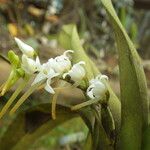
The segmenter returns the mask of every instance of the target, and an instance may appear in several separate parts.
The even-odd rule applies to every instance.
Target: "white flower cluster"
[[[32,84],[33,85],[40,82],[40,81],[44,80],[46,81],[45,90],[50,93],[54,94],[55,93],[52,87],[51,88],[52,79],[55,77],[59,77],[59,78],[63,77],[65,80],[66,76],[68,76],[70,77],[72,81],[74,81],[75,84],[80,84],[81,80],[84,78],[86,73],[83,65],[86,63],[82,61],[77,63],[72,66],[69,56],[66,55],[69,53],[73,53],[73,51],[72,50],[68,50],[63,53],[63,55],[55,57],[56,58],[50,58],[46,63],[42,64],[41,64],[38,56],[37,55],[35,60],[34,58],[36,53],[32,47],[26,44],[19,39],[17,38],[15,38],[15,40],[18,46],[22,52],[23,53],[22,58],[22,64],[21,66],[24,71],[28,74],[31,75],[35,73],[37,73],[37,75],[34,80]]]
[[[90,80],[89,85],[89,87],[87,89],[87,95],[88,95],[90,99],[102,99],[104,98],[106,93],[108,90],[106,86],[103,81],[106,80],[108,80],[108,77],[105,75],[99,75],[94,79]]]
[[[15,39],[15,40],[18,46],[22,52],[23,53],[22,58],[22,62],[21,66],[24,71],[28,74],[31,75],[35,73],[37,73],[37,74],[32,84],[33,85],[38,83],[43,80],[45,80],[45,87],[44,87],[47,92],[54,94],[55,92],[51,86],[51,84],[53,80],[54,77],[62,78],[64,79],[68,76],[70,77],[71,81],[73,81],[76,86],[78,86],[84,78],[86,74],[85,67],[84,69],[85,62],[83,61],[81,61],[77,63],[72,66],[71,62],[68,55],[66,54],[70,53],[74,53],[73,52],[72,50],[68,50],[64,52],[61,56],[58,56],[54,58],[50,58],[46,63],[41,64],[38,56],[35,57],[36,54],[34,49],[30,46],[21,41],[20,39],[16,38]],[[103,99],[107,91],[107,88],[103,81],[108,79],[109,78],[105,75],[98,75],[96,78],[89,81],[89,87],[88,87],[86,92],[87,96],[91,99]]]

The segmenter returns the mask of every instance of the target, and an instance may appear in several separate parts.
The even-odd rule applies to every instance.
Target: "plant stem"
[[[96,103],[100,101],[101,100],[90,100],[85,102],[84,102],[71,107],[71,110],[74,111],[82,108]]]
[[[114,148],[111,142],[111,141],[108,136],[102,124],[101,120],[101,116],[100,112],[96,107],[96,105],[93,105],[94,113],[95,111],[96,120],[94,130],[95,130],[97,126],[99,129],[99,134],[98,138],[99,142],[97,143],[96,150],[102,149],[105,150],[114,150]],[[96,135],[93,135],[93,139],[95,136]],[[93,132],[93,133],[97,133],[95,132],[97,131]],[[92,140],[97,140],[95,139],[94,139]]]
[[[106,132],[110,139],[112,144],[110,145],[114,145],[116,137],[115,126],[114,118],[113,118],[112,114],[108,105],[101,105],[101,109],[102,121],[103,126]]]
[[[52,119],[55,120],[56,118],[56,110],[57,98],[61,90],[63,90],[63,85],[64,87],[66,83],[62,82],[60,84],[61,87],[56,89],[57,90],[54,96],[53,95],[52,103],[52,107],[51,111]]]
[[[15,105],[10,111],[10,115],[12,115],[15,111],[16,113],[16,111],[25,100],[34,92],[37,88],[38,87],[43,83],[43,80],[34,85],[30,87],[27,91],[18,101]]]
[[[59,92],[58,90],[53,97],[52,102],[52,108],[51,113],[53,121],[54,120],[56,119],[56,109],[57,99]]]
[[[0,120],[2,118],[9,108],[19,94],[24,88],[27,84],[29,80],[28,78],[27,80],[25,80],[20,84],[16,90],[12,95],[3,108],[0,113]]]
[[[5,81],[0,87],[0,92],[2,90],[5,84]],[[0,95],[1,95],[1,94],[0,93]]]
[[[14,70],[12,70],[9,76],[7,81],[5,83],[2,90],[1,95],[3,96],[6,92],[11,82],[14,75]]]

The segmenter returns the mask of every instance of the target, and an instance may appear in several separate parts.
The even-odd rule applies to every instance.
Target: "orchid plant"
[[[25,83],[27,83],[28,82],[30,78],[34,77],[34,79],[29,90],[21,97],[15,105],[10,111],[10,114],[14,113],[20,106],[32,93],[35,90],[42,85],[44,85],[44,89],[51,94],[55,94],[54,88],[50,85],[54,82],[60,80],[64,80],[67,82],[71,83],[74,87],[79,88],[80,88],[81,81],[82,82],[86,82],[86,71],[84,67],[86,62],[82,61],[72,65],[71,61],[69,57],[69,53],[74,53],[74,51],[72,50],[67,50],[61,55],[54,58],[50,58],[46,63],[41,64],[40,60],[34,49],[19,39],[15,37],[15,39],[16,43],[23,54],[22,53],[21,61],[20,59],[12,64],[17,66],[18,62],[20,65],[18,69],[23,73],[21,75],[15,74],[12,76],[10,73],[10,77],[15,78],[20,78],[24,79],[20,85],[24,84],[22,89],[19,85],[19,92],[13,94],[5,105],[0,113],[0,119],[5,114],[13,102],[19,94],[24,87]],[[91,80],[90,83],[85,83],[90,86],[84,88],[88,90],[87,91],[83,91],[89,98],[90,100],[95,99],[99,100],[104,98],[108,90],[104,82],[103,84],[102,79],[107,79],[109,78],[105,75],[98,75],[96,78]],[[4,82],[4,87],[2,88],[1,95],[5,94],[5,92],[11,88],[11,84],[12,80],[8,80],[5,84]],[[15,57],[19,58],[20,57],[13,52],[14,51],[9,51],[8,54],[11,55],[11,59],[15,61]],[[8,88],[6,90],[6,87],[10,87]],[[14,83],[12,84],[15,84],[15,80]],[[26,95],[27,93],[27,96],[23,96]]]
[[[1,96],[5,94],[18,80],[22,80],[18,87],[1,110],[0,115],[0,119],[4,116],[23,89],[28,85],[30,86],[27,91],[23,94],[10,110],[10,114],[14,114],[27,98],[40,87],[44,88],[48,93],[53,95],[53,97],[50,104],[41,104],[32,108],[30,108],[18,114],[4,135],[0,140],[0,149],[9,149],[11,146],[13,150],[26,150],[39,137],[47,133],[47,129],[51,130],[60,124],[75,117],[80,116],[89,129],[89,133],[82,149],[89,150],[141,150],[147,150],[150,148],[149,141],[150,130],[149,125],[149,104],[147,96],[147,89],[144,71],[138,54],[133,44],[117,16],[112,4],[110,0],[101,0],[102,3],[110,19],[110,22],[114,30],[119,57],[120,85],[120,101],[119,99],[110,87],[108,77],[100,73],[96,66],[86,54],[81,44],[75,25],[65,25],[58,35],[58,42],[66,51],[61,55],[54,58],[51,58],[42,64],[36,52],[33,48],[17,38],[14,39],[22,53],[21,59],[12,51],[8,51],[8,58],[12,68],[9,78],[1,87]],[[80,89],[83,93],[85,97],[85,101],[73,106],[67,106],[57,105],[58,108],[56,112],[57,97],[60,89],[69,88],[64,84],[59,83],[57,88],[52,83],[64,81],[68,83],[73,87]],[[40,115],[47,117],[47,113],[50,113],[50,105],[51,107],[51,116],[45,121],[40,122],[38,121]],[[15,129],[19,132],[7,145],[6,143],[11,135],[16,134]],[[23,129],[29,125],[33,128],[30,130]],[[30,118],[30,115],[35,117]]]

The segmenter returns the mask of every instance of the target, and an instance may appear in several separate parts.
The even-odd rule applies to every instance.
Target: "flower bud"
[[[18,55],[16,55],[11,49],[8,53],[8,58],[10,62],[12,65],[13,66],[16,68],[18,68],[20,64],[20,61]]]
[[[28,56],[29,57],[33,57],[35,53],[34,49],[30,46],[21,41],[20,39],[16,38],[15,39],[15,40],[19,48],[22,52],[24,54]]]

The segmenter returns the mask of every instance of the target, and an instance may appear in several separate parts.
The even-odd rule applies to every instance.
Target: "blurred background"
[[[63,53],[64,49],[60,47],[57,41],[57,35],[63,25],[73,23],[77,25],[78,31],[81,39],[81,43],[89,56],[95,63],[101,72],[109,76],[111,85],[119,97],[119,81],[118,76],[119,72],[118,67],[118,57],[112,29],[108,21],[108,17],[99,0],[0,0],[0,56],[7,56],[7,51],[13,50],[20,54],[18,47],[16,45],[13,37],[18,37],[28,44],[32,46],[38,53],[42,62],[44,62],[51,57],[54,57]],[[148,86],[150,89],[150,10],[150,0],[113,0],[113,4],[122,23],[136,47],[142,59],[143,64],[147,79]],[[62,149],[67,150],[71,149],[76,150],[80,150],[87,133],[87,129],[81,119],[77,118],[70,121],[57,128],[49,134],[40,138],[36,143],[32,145],[31,150],[47,150],[51,149],[58,150]],[[60,95],[58,101],[59,103],[76,104],[83,100],[83,96],[80,91],[73,89],[75,91],[70,92],[63,90]],[[27,107],[39,103],[50,102],[50,97],[44,90],[40,90],[32,95],[23,107]],[[2,84],[7,78],[9,74],[10,68],[9,64],[0,57],[0,84]],[[11,121],[11,117],[6,117],[0,121],[0,137],[2,136]],[[0,106],[1,108],[6,102],[15,88],[15,87],[8,94],[3,97],[0,97],[1,101]],[[72,141],[66,140],[69,137]]]

